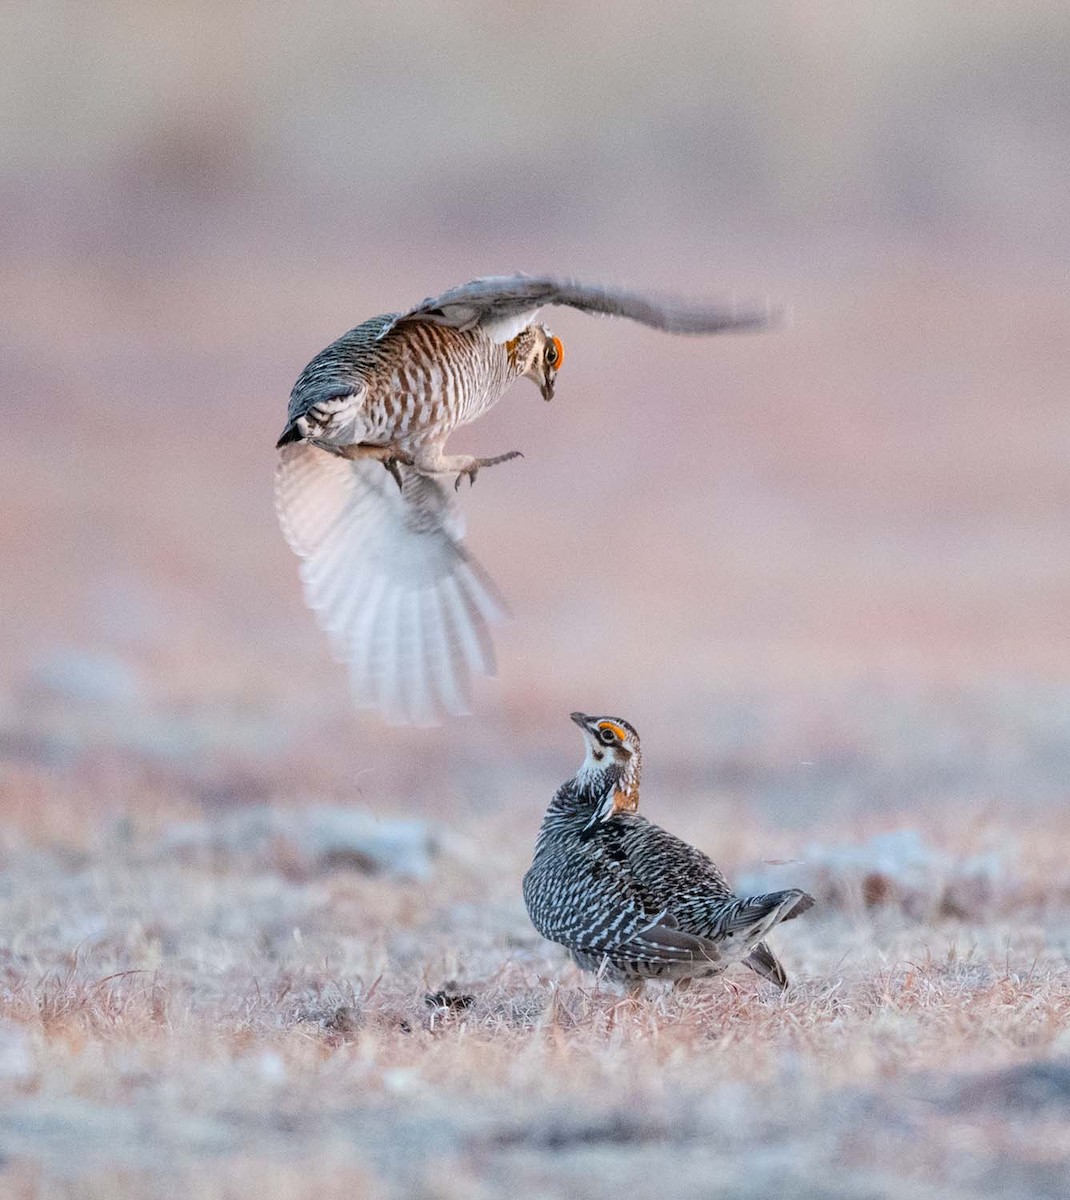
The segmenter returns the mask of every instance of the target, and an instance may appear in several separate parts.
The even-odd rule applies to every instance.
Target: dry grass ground
[[[490,452],[522,445],[528,457],[464,494],[473,547],[515,603],[517,622],[501,633],[501,681],[480,693],[478,717],[434,732],[389,731],[352,713],[341,673],[300,599],[296,568],[270,511],[271,450],[288,387],[300,363],[351,320],[487,269],[550,266],[620,279],[619,247],[516,242],[371,246],[339,218],[328,243],[362,247],[361,279],[346,256],[259,244],[243,224],[225,250],[188,248],[148,269],[83,265],[78,248],[4,271],[16,353],[0,360],[5,395],[43,398],[63,429],[10,421],[0,447],[0,1198],[74,1200],[566,1197],[1063,1197],[1070,1186],[1070,871],[1070,642],[1067,638],[1067,297],[1060,266],[860,244],[857,250],[696,243],[693,263],[667,257],[671,230],[629,250],[629,279],[703,293],[713,284],[791,297],[799,320],[784,336],[700,345],[555,313],[570,358],[552,407],[519,389],[461,442]],[[646,813],[710,851],[735,878],[801,873],[813,854],[912,829],[938,865],[902,882],[823,887],[820,906],[773,937],[797,985],[779,997],[747,973],[631,1004],[576,973],[526,922],[518,886],[548,794],[576,765],[571,708],[619,712],[644,734]],[[367,875],[356,862],[317,860],[285,836],[254,847],[207,835],[199,851],[185,835],[259,809],[301,815],[320,805],[428,821],[440,849],[424,879]],[[605,517],[628,534],[624,564],[605,547]],[[472,1003],[428,1006],[444,987]]]
[[[1070,462],[1066,5],[638,5],[564,5],[104,3],[16,5],[0,45],[0,412],[0,1200],[518,1200],[522,1197],[765,1200],[1061,1200],[1070,1194]],[[474,719],[414,734],[356,716],[273,518],[270,477],[288,389],[303,363],[348,326],[485,272],[559,272],[694,295],[770,296],[793,306],[793,327],[769,338],[677,339],[560,310],[549,318],[567,353],[552,406],[523,386],[453,443],[457,452],[525,451],[463,493],[471,546],[515,608],[499,639],[500,679],[480,691]],[[646,813],[710,851],[736,879],[808,880],[820,905],[772,937],[796,985],[780,997],[748,973],[631,1003],[577,973],[530,929],[518,887],[549,792],[576,764],[575,708],[625,715],[644,736]],[[439,852],[415,879],[368,874],[359,855],[317,855],[311,813],[356,811],[427,822]]]
[[[2,779],[4,830],[0,884],[0,1195],[24,1198],[174,1196],[197,1198],[615,1196],[622,1192],[702,1197],[1064,1196],[1070,1143],[1069,825],[1061,816],[1006,820],[951,804],[935,816],[859,811],[841,832],[845,841],[906,822],[955,862],[998,847],[1001,867],[968,913],[917,912],[891,891],[831,901],[780,930],[774,940],[796,982],[780,996],[745,971],[680,992],[653,986],[636,1002],[578,973],[529,927],[517,890],[538,815],[502,805],[436,827],[438,850],[425,880],[370,875],[351,864],[303,860],[284,839],[255,856],[210,840],[225,813],[189,799],[189,785],[156,772],[150,801],[145,766],[8,767]],[[802,864],[760,867],[761,860],[806,857],[813,830],[773,824],[723,791],[701,800],[683,790],[652,800],[656,815],[717,852],[731,872],[803,870]],[[173,853],[174,829],[203,829],[206,849]],[[86,804],[111,779],[110,817],[86,820]]]

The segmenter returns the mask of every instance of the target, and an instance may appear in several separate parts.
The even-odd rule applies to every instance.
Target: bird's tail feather
[[[783,967],[765,942],[759,942],[743,962],[758,974],[782,989],[788,987],[788,977]]]
[[[783,891],[738,899],[728,905],[721,918],[719,932],[724,935],[741,935],[748,939],[761,939],[774,926],[809,909],[814,903],[813,898],[799,889],[788,889]]]

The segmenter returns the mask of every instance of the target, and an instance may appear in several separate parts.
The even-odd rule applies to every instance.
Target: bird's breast
[[[422,322],[399,325],[391,344],[370,381],[369,396],[365,408],[366,440],[380,442],[392,440],[425,441],[443,438],[451,429],[474,419],[496,402],[510,381],[510,366],[505,348],[494,343],[479,330],[464,331]]]

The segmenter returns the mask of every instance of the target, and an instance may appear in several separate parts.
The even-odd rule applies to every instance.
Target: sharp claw
[[[399,466],[399,460],[395,457],[383,460],[383,466],[391,475],[397,484],[399,491],[403,490],[403,482]]]
[[[518,457],[525,457],[521,451],[512,451],[498,456],[474,460],[473,465],[461,471],[456,477],[454,486],[456,491],[460,489],[461,482],[465,475],[469,476],[470,486],[473,486],[481,467],[493,466]]]

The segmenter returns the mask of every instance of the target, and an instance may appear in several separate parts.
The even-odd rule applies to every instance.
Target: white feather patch
[[[443,716],[469,713],[472,676],[496,673],[490,627],[504,620],[506,609],[493,584],[462,547],[460,508],[439,482],[405,470],[404,494],[378,462],[345,460],[304,442],[283,447],[276,473],[276,507],[286,540],[303,560],[301,572],[307,602],[330,637],[337,656],[349,665],[351,685],[358,704],[381,709],[390,722],[435,725]]]

